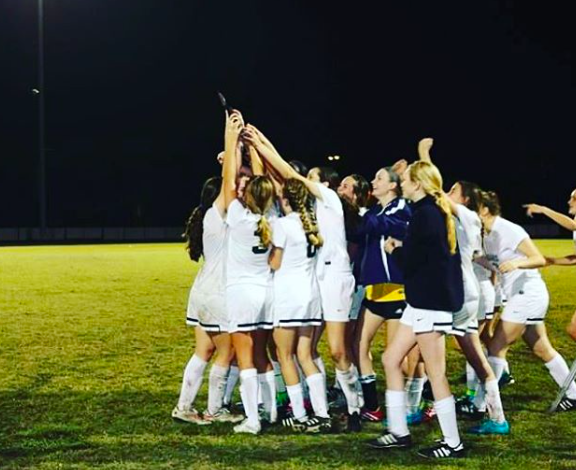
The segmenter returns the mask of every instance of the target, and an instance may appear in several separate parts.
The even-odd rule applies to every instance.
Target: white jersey
[[[226,267],[226,286],[248,284],[262,286],[266,286],[271,282],[272,276],[268,261],[270,247],[263,247],[256,232],[261,216],[253,213],[242,205],[239,200],[235,199],[228,208],[226,222],[229,228]]]
[[[576,250],[576,231],[574,231],[573,234],[573,239],[575,247]]]
[[[319,251],[317,263],[317,274],[319,279],[323,279],[328,269],[331,273],[344,274],[351,274],[350,260],[348,255],[344,221],[344,214],[341,202],[336,192],[328,188],[321,183],[316,183],[323,199],[316,198],[316,213],[320,234],[325,242]]]
[[[474,272],[473,259],[475,255],[481,252],[482,245],[481,230],[481,222],[478,215],[463,205],[457,203],[457,216],[455,220],[457,240],[461,257],[461,264],[463,273],[464,289],[464,296],[465,302],[469,302],[479,298],[479,288],[478,281]]]
[[[520,258],[524,259],[527,258],[524,254],[518,251],[518,247],[524,240],[529,238],[527,232],[520,226],[498,216],[494,221],[491,232],[484,238],[484,244],[486,256],[495,267],[504,262]],[[501,275],[503,292],[508,299],[520,291],[526,282],[532,279],[541,279],[541,275],[537,269],[518,269]]]

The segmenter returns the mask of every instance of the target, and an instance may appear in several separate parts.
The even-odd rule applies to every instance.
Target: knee
[[[338,363],[346,358],[346,352],[344,347],[343,345],[341,346],[335,347],[331,349],[331,356],[336,363]]]
[[[401,369],[403,361],[403,359],[400,359],[391,352],[387,350],[382,354],[382,363],[384,368],[387,373],[393,371]]]
[[[215,351],[215,349],[214,345],[210,345],[206,344],[207,345],[199,345],[196,347],[195,354],[196,355],[206,362],[210,361]]]

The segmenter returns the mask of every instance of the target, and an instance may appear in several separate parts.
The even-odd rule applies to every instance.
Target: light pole
[[[43,0],[38,0],[38,88],[34,91],[38,96],[38,113],[39,135],[39,165],[38,184],[39,198],[40,228],[43,235],[47,226],[46,180],[45,142],[45,112],[44,89],[44,17]]]

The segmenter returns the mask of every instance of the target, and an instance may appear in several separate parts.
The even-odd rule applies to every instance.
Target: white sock
[[[273,370],[258,375],[259,387],[263,401],[264,410],[268,413],[271,423],[275,423],[277,420],[276,393],[276,389],[275,374]]]
[[[472,391],[476,390],[477,386],[479,382],[478,377],[473,367],[467,361],[466,366],[466,376],[467,390]]]
[[[282,393],[286,392],[286,385],[282,375],[280,363],[276,361],[271,361],[273,366],[275,378],[276,385],[276,389],[278,393]]]
[[[500,380],[501,377],[504,371],[507,364],[507,360],[493,356],[488,356],[487,360],[492,368],[496,378],[496,380]]]
[[[486,402],[487,408],[490,419],[495,421],[499,423],[503,423],[505,421],[505,417],[502,403],[498,385],[498,380],[494,380],[485,382]]]
[[[250,369],[247,369],[240,371],[240,378],[241,382],[240,391],[245,412],[249,424],[253,426],[259,426],[258,403],[258,391],[259,387],[257,370],[254,368]]]
[[[342,390],[346,398],[348,410],[348,414],[360,413],[359,398],[357,388],[358,377],[354,374],[354,370],[351,365],[348,371],[341,371],[336,368],[336,376]]]
[[[386,398],[387,420],[388,431],[398,437],[402,437],[410,434],[407,424],[406,401],[406,391],[400,391],[386,390]]]
[[[322,358],[319,356],[313,360],[320,372],[323,375],[325,382],[327,377],[325,365]]]
[[[229,368],[222,367],[215,364],[211,368],[209,376],[208,410],[208,412],[212,415],[216,413],[222,408],[224,396],[226,389]]]
[[[435,401],[434,406],[440,425],[443,434],[444,440],[449,446],[453,448],[459,445],[461,442],[458,429],[456,415],[455,404],[453,396],[448,397],[436,402]]]
[[[310,397],[315,415],[324,418],[329,418],[327,401],[325,380],[321,373],[317,373],[306,378],[310,393]]]
[[[190,409],[196,397],[202,383],[203,375],[208,362],[206,362],[198,356],[194,354],[186,365],[184,372],[180,395],[177,407],[182,410],[186,410]]]
[[[224,399],[224,404],[229,405],[231,402],[233,393],[239,378],[239,368],[233,364],[230,368],[226,385],[226,389]]]
[[[564,359],[559,353],[552,360],[545,364],[548,369],[550,374],[554,379],[561,388],[569,375],[570,371],[567,364]],[[576,399],[576,385],[574,380],[570,385],[566,393],[566,396],[571,399]]]
[[[407,413],[410,414],[416,413],[419,409],[421,401],[425,379],[423,378],[409,378],[406,382],[405,386],[407,405]]]
[[[365,405],[364,397],[363,392],[362,386],[360,382],[360,374],[358,369],[355,364],[352,364],[352,367],[353,373],[356,378],[355,385],[356,383],[356,389],[358,394],[359,406],[361,410]]]
[[[287,386],[286,388],[290,401],[293,415],[295,419],[299,420],[303,420],[306,416],[306,411],[304,406],[304,402],[302,386],[299,382],[298,384],[291,386]]]
[[[299,377],[299,380],[302,385],[303,392],[304,396],[305,399],[310,397],[309,396],[309,392],[308,387],[306,380],[306,379],[296,355],[293,356],[294,362],[296,365]]]
[[[473,403],[479,411],[484,412],[486,411],[486,391],[485,386],[482,382],[478,382],[476,389],[474,398]]]
[[[508,374],[510,374],[510,369],[508,361],[505,359],[503,359],[504,363],[505,363],[504,366],[504,371]]]

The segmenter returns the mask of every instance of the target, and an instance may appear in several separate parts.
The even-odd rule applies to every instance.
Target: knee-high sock
[[[259,426],[258,403],[258,389],[259,387],[257,370],[254,368],[252,369],[247,369],[240,371],[240,379],[241,383],[240,390],[245,413],[250,424],[254,426]]]
[[[496,380],[500,380],[501,377],[504,371],[507,364],[507,360],[493,356],[490,356],[487,358],[489,363],[492,368],[496,378]]]
[[[211,368],[209,377],[208,412],[212,415],[216,413],[222,408],[229,370],[229,368],[222,367],[215,364]]]
[[[502,403],[497,380],[492,380],[485,383],[486,404],[489,416],[493,420],[499,423],[505,422],[505,417]]]
[[[407,413],[412,414],[417,412],[420,406],[424,386],[425,378],[411,378],[406,381],[405,389],[406,393],[407,405]]]
[[[193,355],[185,367],[181,389],[177,407],[183,410],[188,410],[192,405],[196,397],[202,383],[203,376],[207,363],[197,355]]]
[[[466,364],[466,374],[467,394],[472,395],[475,391],[477,387],[479,382],[478,377],[473,367],[472,367],[468,361]]]
[[[548,369],[550,374],[554,379],[561,388],[569,375],[570,371],[566,362],[563,357],[559,353],[552,360],[545,364]],[[566,396],[571,399],[576,399],[576,385],[574,381],[570,385],[566,393]]]
[[[327,401],[325,380],[321,373],[313,374],[306,378],[310,394],[313,409],[316,416],[325,418],[329,417]]]
[[[357,383],[358,379],[354,372],[352,364],[347,371],[341,371],[336,368],[336,377],[345,396],[347,401],[348,412],[349,414],[360,413],[360,407],[359,396],[357,388]]]
[[[325,365],[323,360],[322,357],[318,356],[317,358],[313,359],[313,360],[320,372],[323,376],[326,383],[326,377],[327,377]]]
[[[406,401],[406,391],[400,391],[386,390],[386,398],[387,420],[388,431],[398,437],[402,437],[410,434],[407,424]]]
[[[232,398],[233,393],[239,378],[239,368],[233,365],[230,368],[226,385],[226,389],[224,399],[224,405],[230,405]]]
[[[369,375],[365,375],[360,377],[360,383],[362,387],[364,398],[366,408],[371,411],[376,411],[379,407],[377,392],[376,379],[376,374],[371,374]]]
[[[296,355],[294,355],[294,362],[296,365],[299,376],[300,383],[302,384],[303,393],[304,395],[304,399],[309,398],[309,394],[308,385],[306,379],[306,378]]]
[[[460,443],[460,438],[457,424],[455,404],[453,396],[450,396],[434,403],[434,405],[436,412],[444,438],[444,441],[451,447],[457,447]]]
[[[277,420],[276,393],[276,389],[275,374],[273,370],[258,375],[259,383],[259,387],[261,391],[262,401],[264,408],[270,419],[270,423],[275,423]]]
[[[286,386],[286,385],[282,375],[280,363],[276,361],[272,361],[274,372],[276,384],[276,391],[281,394],[287,391]]]
[[[301,383],[291,386],[286,387],[287,391],[290,401],[294,418],[298,420],[303,420],[306,416],[306,411],[304,405],[303,391]]]

